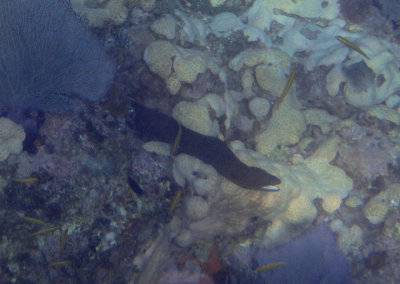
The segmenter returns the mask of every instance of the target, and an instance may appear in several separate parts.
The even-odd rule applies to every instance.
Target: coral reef
[[[174,165],[176,180],[183,186],[190,188],[203,197],[207,201],[208,215],[190,224],[189,231],[183,230],[184,240],[178,237],[180,245],[185,246],[199,239],[207,239],[216,234],[230,235],[244,230],[249,224],[251,217],[256,215],[273,223],[267,228],[261,241],[265,247],[276,245],[289,239],[295,234],[291,233],[296,226],[307,226],[313,221],[317,214],[317,210],[313,204],[314,199],[322,198],[322,208],[330,214],[337,210],[352,188],[352,182],[341,169],[329,164],[336,154],[339,141],[338,137],[333,137],[322,145],[313,156],[296,165],[289,167],[266,160],[264,156],[255,153],[237,145],[233,148],[237,155],[251,164],[255,164],[272,173],[278,173],[282,180],[281,191],[275,193],[243,192],[240,188],[224,179],[216,193],[215,189],[219,182],[209,167],[188,156],[179,156]]]
[[[0,115],[8,115],[23,126],[26,136],[22,153],[11,155],[0,163],[0,272],[3,282],[34,283],[280,283],[284,282],[313,283],[397,283],[400,273],[399,166],[400,128],[399,48],[397,5],[384,0],[365,1],[319,0],[300,1],[284,0],[165,1],[147,0],[3,0],[0,5],[2,17],[0,71],[12,85],[0,84]],[[268,192],[266,184],[279,185],[280,191]],[[105,55],[103,45],[92,38],[92,32],[103,42],[109,56]],[[112,88],[108,90],[109,81],[115,73]],[[107,102],[100,101],[107,90]]]

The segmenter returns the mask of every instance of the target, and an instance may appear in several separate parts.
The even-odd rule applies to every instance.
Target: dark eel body
[[[229,148],[221,141],[214,137],[206,136],[193,131],[185,127],[181,126],[181,132],[179,144],[174,154],[183,153],[195,157],[212,166],[216,169],[218,173],[234,183],[246,189],[265,190],[270,190],[275,191],[280,189],[272,187],[281,183],[280,179],[259,168],[254,167],[250,167],[241,162]],[[169,143],[173,143],[177,135],[180,126],[176,120],[160,112],[148,108],[134,102],[134,117],[132,125],[142,138],[148,141],[154,140]]]

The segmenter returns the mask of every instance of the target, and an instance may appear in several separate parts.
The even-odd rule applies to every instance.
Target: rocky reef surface
[[[394,283],[400,280],[400,211],[400,76],[400,51],[396,17],[388,1],[322,0],[299,1],[283,0],[167,1],[145,0],[71,0],[70,5],[117,66],[113,82],[103,102],[81,102],[77,110],[61,114],[43,109],[44,119],[35,112],[29,112],[30,120],[37,122],[38,134],[30,141],[24,141],[23,129],[0,118],[1,159],[0,164],[0,273],[6,282],[37,283],[261,283],[258,281],[300,283],[324,279],[348,283]],[[174,153],[180,142],[178,133],[169,134],[176,138],[173,144],[145,140],[135,128],[135,108],[133,102],[137,102],[174,118],[181,126],[224,142],[243,163],[275,175],[282,181],[278,192],[245,189],[223,177],[211,166],[192,156]],[[325,262],[315,263],[318,256],[324,256]],[[305,264],[313,259],[314,267]],[[292,73],[295,80],[288,84]]]

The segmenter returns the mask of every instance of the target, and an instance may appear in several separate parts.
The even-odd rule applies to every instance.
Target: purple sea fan
[[[0,0],[0,114],[6,114],[14,120],[18,120],[18,116],[27,109],[37,109],[53,112],[63,112],[73,107],[70,95],[77,95],[92,101],[97,101],[104,97],[113,75],[114,66],[110,58],[108,58],[101,44],[92,37],[84,23],[76,16],[69,6],[69,2],[65,0]]]
[[[349,284],[353,283],[350,274],[350,267],[345,256],[337,247],[334,234],[326,224],[322,224],[310,229],[298,237],[286,244],[272,249],[260,249],[256,254],[256,258],[259,266],[272,263],[284,262],[285,265],[263,272],[258,275],[263,279],[253,283],[268,283],[272,284],[279,283],[299,284],[318,283],[334,283]]]

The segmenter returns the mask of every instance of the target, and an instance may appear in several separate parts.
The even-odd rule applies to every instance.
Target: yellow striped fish
[[[181,139],[182,129],[181,125],[179,123],[178,125],[178,131],[174,141],[171,148],[170,153],[173,156],[175,154],[178,147]]]
[[[24,216],[21,218],[24,219],[26,221],[37,224],[41,225],[45,225],[47,223],[43,221],[36,218]]]
[[[179,202],[181,197],[182,191],[183,190],[178,190],[175,195],[173,199],[172,203],[169,210],[169,214],[172,213],[175,208]]]
[[[14,182],[25,183],[34,182],[38,181],[38,178],[36,177],[29,177],[27,178],[14,178],[13,180]]]
[[[277,263],[272,263],[257,267],[257,268],[252,271],[254,272],[261,272],[269,270],[282,266],[286,264],[285,262],[275,262]]]
[[[341,42],[354,50],[365,57],[369,60],[370,59],[364,51],[358,46],[354,43],[347,39],[343,37],[338,35],[337,37],[336,35],[336,39],[340,41]]]
[[[32,237],[42,234],[54,231],[60,228],[58,227],[60,226],[52,226],[54,227],[45,228],[47,229],[40,230],[29,235],[31,237]]]
[[[281,95],[277,104],[275,105],[279,106],[282,102],[289,92],[290,89],[293,84],[295,76],[296,71],[294,70],[293,69],[289,75],[287,82],[283,91]]]
[[[53,262],[48,265],[49,268],[61,266],[72,264],[72,261],[66,260],[67,261],[63,261]]]

